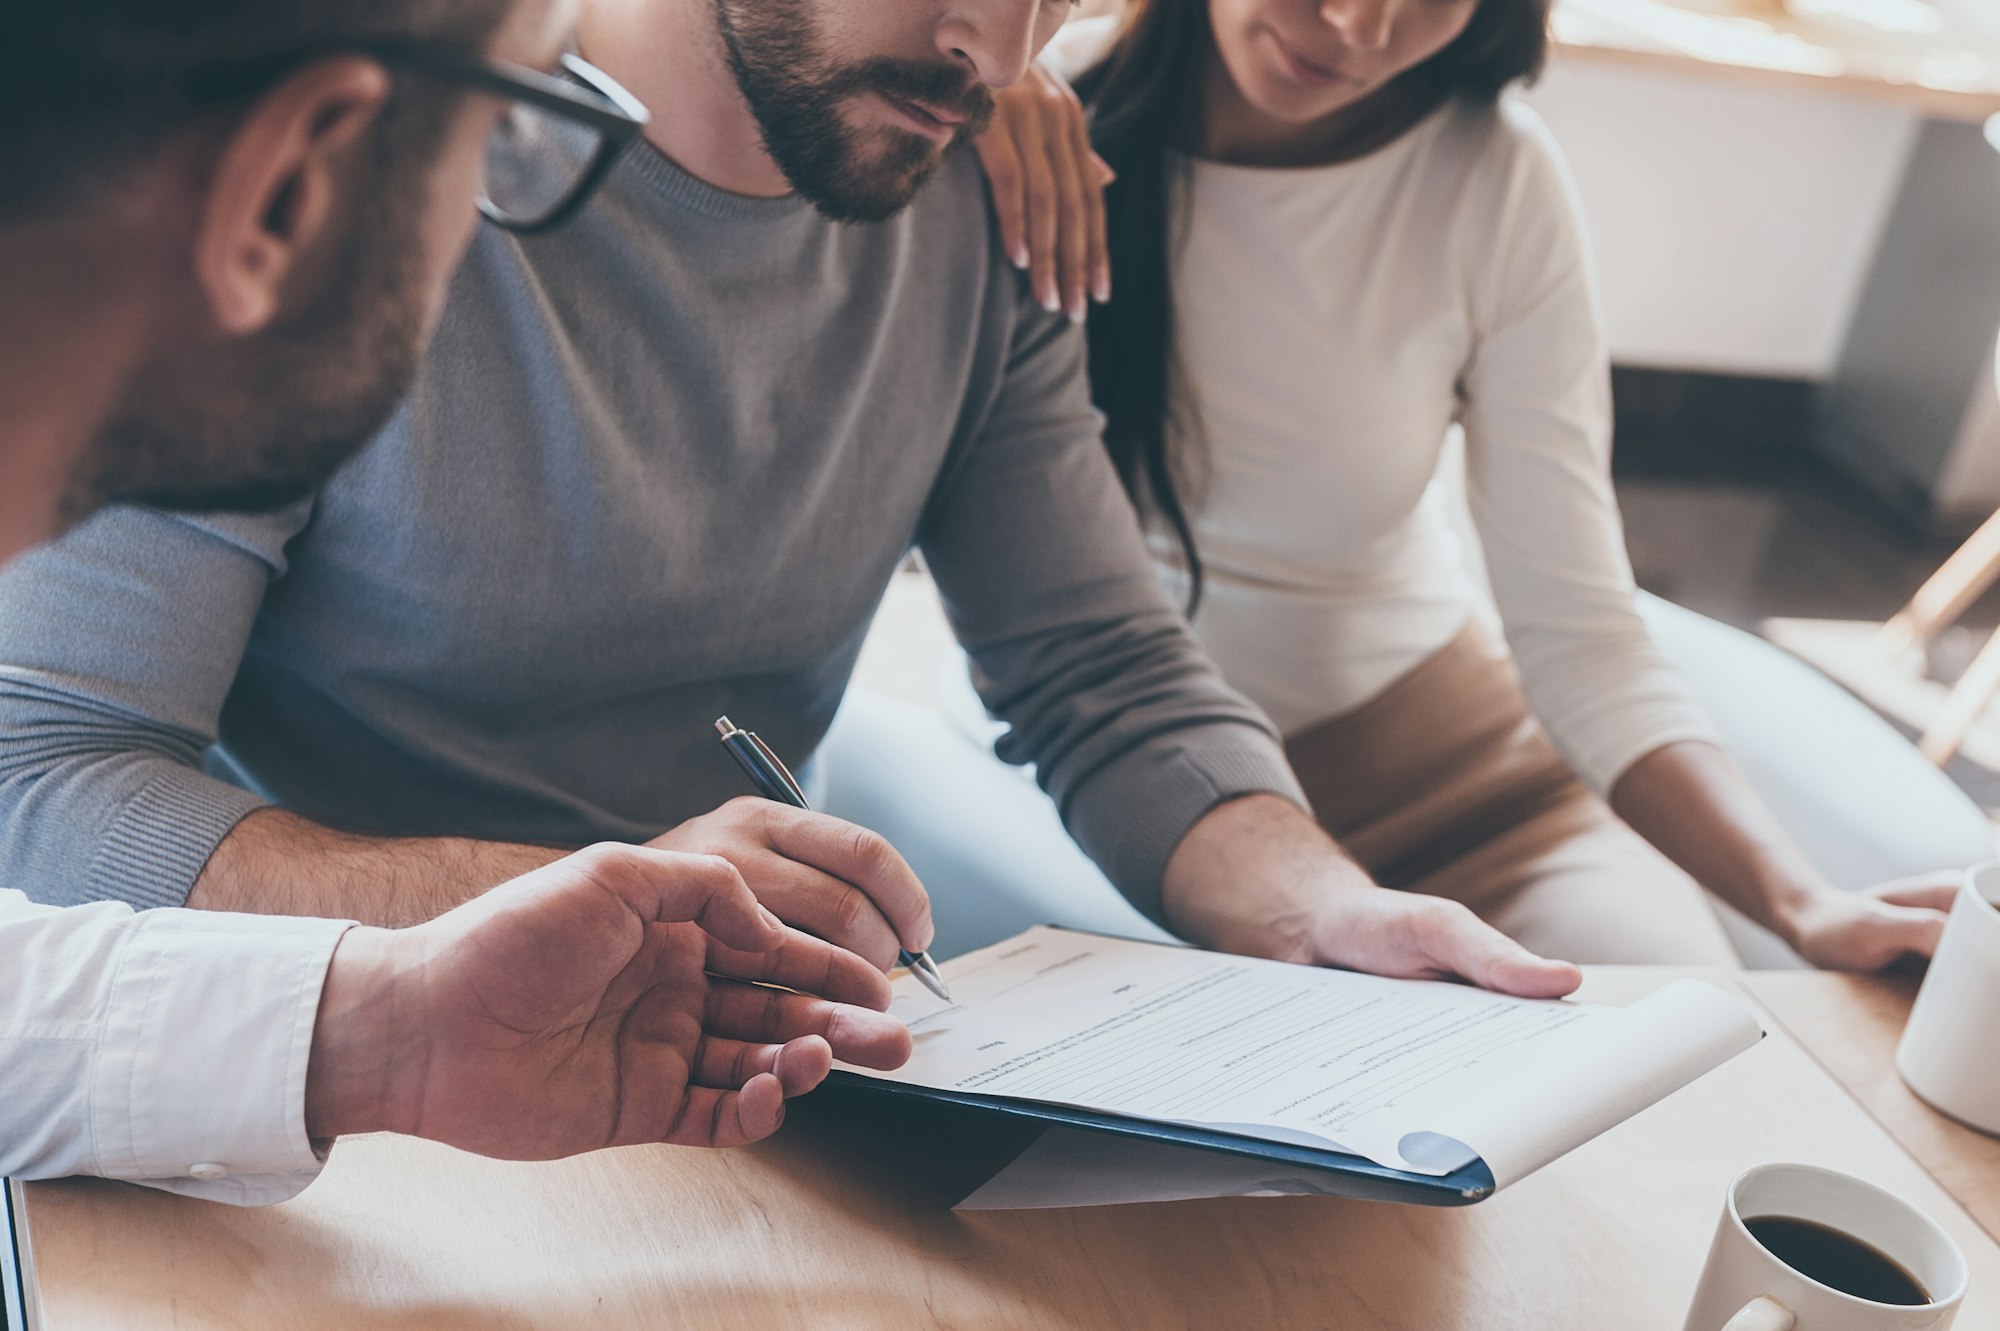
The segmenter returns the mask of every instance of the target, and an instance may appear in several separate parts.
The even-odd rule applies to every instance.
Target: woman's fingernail
[[[1062,312],[1062,304],[1058,292],[1051,288],[1044,291],[1040,298],[1041,305],[1048,312],[1053,314]]]
[[[1067,312],[1070,319],[1074,324],[1081,325],[1085,323],[1087,315],[1087,302],[1080,295],[1069,307]]]
[[[1025,247],[1016,247],[1010,256],[1010,260],[1017,269],[1026,270],[1030,265],[1030,257]]]
[[[1111,300],[1111,284],[1109,276],[1101,276],[1096,281],[1093,292],[1094,299],[1100,304],[1108,304]]]

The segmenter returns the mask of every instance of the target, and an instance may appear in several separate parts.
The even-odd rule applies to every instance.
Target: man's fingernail
[[[770,910],[760,905],[758,909],[761,916],[768,926],[776,931],[784,928],[782,921]]]

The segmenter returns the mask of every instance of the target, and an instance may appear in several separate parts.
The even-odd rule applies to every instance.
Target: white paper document
[[[1747,1004],[1711,985],[1679,979],[1626,1008],[1510,998],[1459,985],[1395,980],[1039,927],[942,966],[957,1001],[948,1006],[900,976],[892,1011],[908,1022],[916,1043],[911,1062],[893,1073],[849,1070],[890,1080],[982,1095],[1048,1102],[1361,1155],[1393,1169],[1440,1176],[1482,1159],[1500,1187],[1519,1179],[1756,1043],[1763,1033]],[[1070,1140],[1060,1148],[1074,1155],[1088,1146]]]

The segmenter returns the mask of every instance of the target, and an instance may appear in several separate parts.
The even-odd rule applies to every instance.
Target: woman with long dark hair
[[[1869,969],[1933,946],[1948,891],[1934,885],[1842,894],[1828,885],[1780,830],[1646,635],[1609,477],[1608,355],[1577,205],[1554,143],[1531,110],[1506,92],[1543,66],[1548,0],[1134,0],[1115,24],[1077,25],[1064,43],[1095,151],[1115,174],[1102,213],[1116,295],[1089,315],[1091,375],[1112,458],[1152,529],[1156,554],[1224,673],[1273,716],[1323,825],[1384,885],[1459,899],[1536,951],[1584,962],[1734,960],[1700,886],[1714,890],[1819,964]],[[1011,93],[985,150],[1012,245],[1036,249],[1034,282],[1051,305],[1108,285],[1073,226],[1059,275],[1047,209],[1025,205],[1014,180],[1093,179],[1076,105],[1042,87]],[[1460,538],[1449,446],[1461,431],[1474,551]]]

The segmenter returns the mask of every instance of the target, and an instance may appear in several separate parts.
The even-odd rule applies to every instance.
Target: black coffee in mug
[[[1842,1293],[1881,1304],[1919,1306],[1934,1301],[1918,1280],[1891,1257],[1851,1235],[1819,1223],[1786,1216],[1747,1218],[1743,1223],[1755,1239],[1774,1256],[1800,1274]]]

